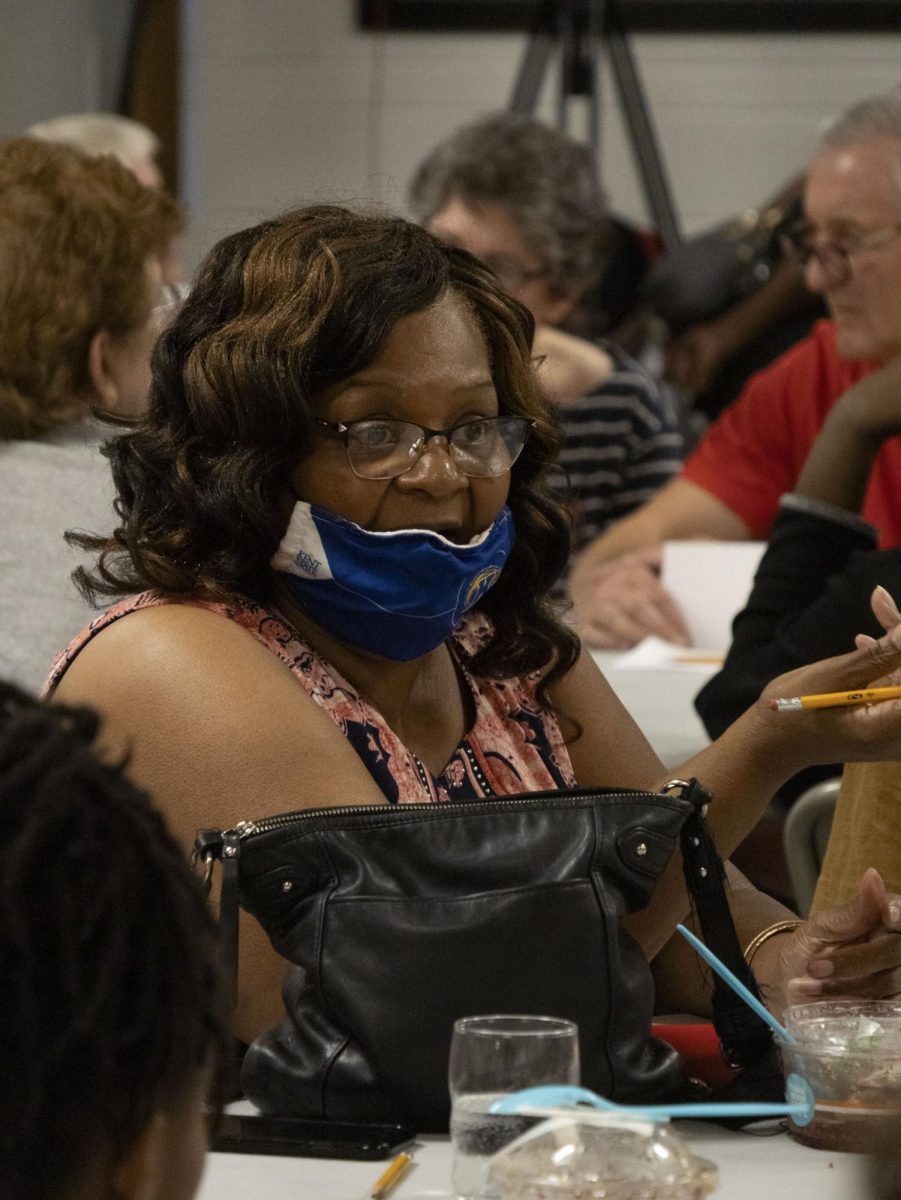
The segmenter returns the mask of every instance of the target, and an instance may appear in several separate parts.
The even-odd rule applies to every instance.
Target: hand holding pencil
[[[820,763],[901,758],[901,617],[888,595],[880,592],[872,598],[874,611],[887,632],[878,639],[860,636],[850,653],[814,662],[778,677],[764,688],[756,711],[764,710],[772,722],[769,736],[776,737],[771,749],[780,762],[790,763],[794,771]],[[787,713],[797,713],[796,719],[786,718]]]
[[[769,700],[769,706],[779,712],[841,707],[878,702],[901,698],[901,686],[886,686],[852,691],[813,694],[787,698],[775,698]]]
[[[874,703],[901,698],[901,686],[879,686],[846,691],[837,691],[771,699],[769,703],[773,710],[783,712],[829,708]],[[874,614],[887,634],[901,625],[901,615],[890,593],[883,586],[878,586],[871,595],[871,606]],[[857,649],[865,652],[878,644],[876,639],[860,633],[854,641]]]

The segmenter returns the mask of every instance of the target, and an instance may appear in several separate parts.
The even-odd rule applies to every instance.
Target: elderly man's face
[[[836,326],[839,351],[844,358],[875,360],[882,363],[901,353],[901,140],[882,136],[839,150],[828,150],[816,156],[810,169],[805,190],[805,210],[813,229],[813,244],[842,246],[849,250],[846,271],[828,271],[814,255],[807,267],[807,286],[824,295]]]

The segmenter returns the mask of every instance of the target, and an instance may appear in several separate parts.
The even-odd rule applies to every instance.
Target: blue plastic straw
[[[624,1115],[632,1115],[656,1121],[664,1121],[674,1118],[741,1118],[793,1116],[802,1124],[810,1120],[811,1104],[793,1103],[739,1102],[725,1103],[705,1102],[667,1105],[631,1106],[618,1105],[584,1088],[569,1086],[543,1086],[524,1090],[504,1096],[491,1106],[491,1112],[501,1114],[518,1112],[530,1109],[573,1109],[582,1103],[600,1111]]]
[[[680,933],[704,960],[761,1019],[765,1021],[779,1038],[789,1044],[795,1044],[795,1039],[788,1031],[710,949],[683,925],[679,924],[677,928]]]
[[[612,1113],[629,1114],[659,1121],[674,1118],[712,1118],[793,1116],[799,1125],[808,1123],[813,1115],[813,1096],[811,1092],[808,1103],[759,1103],[751,1102],[674,1104],[670,1105],[628,1106],[618,1105],[584,1088],[569,1086],[548,1086],[528,1089],[506,1095],[491,1106],[492,1113],[512,1113],[528,1109],[572,1109],[582,1103],[598,1110]],[[704,960],[774,1032],[784,1042],[794,1045],[795,1039],[772,1015],[769,1011],[703,942],[684,926],[680,924],[677,929]]]
[[[600,1110],[615,1112],[621,1111],[621,1107],[585,1088],[571,1085],[544,1085],[521,1090],[503,1096],[492,1104],[491,1113],[514,1113],[527,1106],[542,1107],[574,1107],[579,1104],[586,1104]]]

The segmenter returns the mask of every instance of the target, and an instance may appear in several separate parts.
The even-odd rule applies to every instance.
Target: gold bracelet
[[[794,931],[804,923],[800,918],[793,918],[779,921],[763,929],[756,934],[744,949],[743,956],[750,967],[753,958],[759,949],[768,939],[781,933]]]

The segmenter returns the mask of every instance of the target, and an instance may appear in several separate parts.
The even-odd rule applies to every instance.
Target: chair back
[[[793,804],[786,819],[783,832],[785,857],[799,915],[806,917],[809,913],[820,871],[826,853],[841,779],[837,778],[823,781],[807,789]]]

